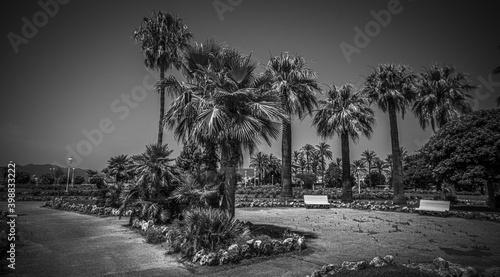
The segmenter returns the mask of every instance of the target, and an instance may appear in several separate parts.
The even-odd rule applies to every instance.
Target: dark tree
[[[492,110],[480,110],[448,123],[435,135],[430,140],[424,147],[425,154],[427,155],[429,164],[431,165],[438,180],[454,185],[458,188],[473,188],[486,186],[488,191],[488,199],[489,205],[492,209],[496,209],[495,192],[500,182],[500,109]]]

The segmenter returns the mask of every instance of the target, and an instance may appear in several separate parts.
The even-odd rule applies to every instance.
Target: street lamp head
[[[71,157],[68,158],[68,162],[71,166],[73,158]]]

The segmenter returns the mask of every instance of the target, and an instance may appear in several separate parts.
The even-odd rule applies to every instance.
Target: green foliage
[[[249,229],[241,223],[232,218],[228,213],[220,209],[206,208],[201,208],[198,207],[184,211],[184,220],[176,223],[176,228],[171,228],[167,234],[167,241],[171,249],[175,252],[180,253],[185,258],[191,258],[198,251],[203,249],[212,252],[217,252],[219,249],[226,248],[240,236],[245,236],[249,233]]]
[[[367,175],[364,180],[365,185],[368,187],[369,187],[371,183],[372,188],[373,187],[386,185],[386,180],[384,175],[376,171],[373,171]]]
[[[334,163],[330,163],[328,168],[326,172],[325,173],[325,183],[327,187],[341,187],[342,185],[342,171],[340,167],[336,164]]]
[[[19,172],[16,172],[15,179],[16,184],[27,184],[29,183],[31,178],[29,174],[23,171]]]
[[[85,182],[85,178],[82,176],[75,176],[74,183],[74,184],[79,185],[84,183]]]
[[[429,166],[425,156],[421,153],[415,153],[417,154],[409,155],[405,160],[403,181],[405,188],[410,189],[430,189],[432,185],[436,185],[432,170]]]
[[[184,172],[200,174],[204,170],[206,169],[206,165],[208,161],[206,155],[198,145],[194,143],[188,143],[184,145],[182,150],[178,156],[175,161],[177,167]]]
[[[145,231],[146,241],[147,243],[156,244],[160,244],[166,241],[167,240],[166,235],[162,233],[161,229],[157,228],[148,228],[146,232]]]
[[[500,127],[500,109],[493,110],[481,110],[460,118],[460,120],[453,121],[446,125],[426,144],[424,149],[434,172],[440,180],[453,184],[458,188],[485,186],[489,183],[498,183],[500,180],[500,173],[498,169],[500,165]]]
[[[315,174],[311,173],[298,173],[297,175],[296,173],[296,178],[300,179],[304,184],[304,187],[307,188],[312,188],[312,185],[317,182],[316,181],[317,178],[316,178]]]

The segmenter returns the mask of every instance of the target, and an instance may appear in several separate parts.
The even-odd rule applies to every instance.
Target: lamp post
[[[71,157],[69,157],[68,160],[68,164],[69,164],[68,168],[68,172],[67,181],[66,193],[68,193],[69,185],[70,171],[73,158]]]
[[[245,188],[247,185],[247,170],[243,171],[245,172]]]
[[[73,171],[72,178],[72,186],[71,186],[73,189],[74,185],[74,181],[75,173],[75,169],[73,166],[72,171]]]

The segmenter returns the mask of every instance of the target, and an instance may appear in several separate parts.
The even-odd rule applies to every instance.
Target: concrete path
[[[500,263],[500,223],[452,218],[429,217],[412,214],[335,209],[245,208],[236,210],[236,218],[258,224],[267,224],[289,228],[293,231],[299,231],[306,235],[308,247],[305,251],[285,254],[270,258],[264,257],[241,261],[241,264],[211,267],[183,265],[170,256],[166,256],[163,247],[146,244],[143,237],[123,226],[129,221],[112,217],[104,218],[38,207],[43,203],[24,202],[17,205],[19,217],[21,234],[23,241],[16,260],[16,276],[206,276],[214,277],[225,276],[305,276],[327,263],[339,264],[345,261],[357,261],[390,254],[395,256],[398,263],[415,262],[428,262],[437,257],[441,257],[452,262],[473,266],[480,270]]]
[[[141,236],[125,227],[123,225],[128,223],[128,218],[119,219],[114,217],[103,218],[45,208],[40,208],[42,202],[21,202],[16,205],[18,217],[19,230],[22,238],[22,245],[17,244],[18,257],[16,257],[16,266],[15,273],[19,276],[192,276],[190,272],[173,258],[165,255],[165,250],[158,246],[147,244]]]

